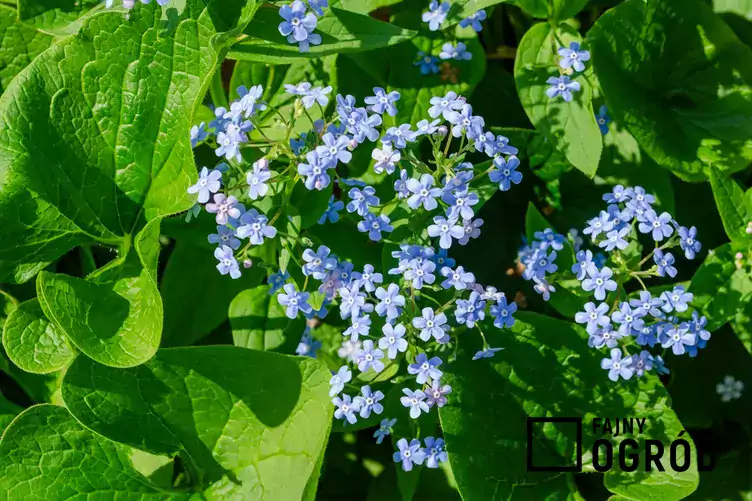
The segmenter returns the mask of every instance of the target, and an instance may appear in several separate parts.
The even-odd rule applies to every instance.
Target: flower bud
[[[448,128],[444,125],[442,125],[437,128],[435,135],[439,137],[443,137],[447,135],[448,133]]]
[[[248,258],[242,262],[243,266],[243,267],[247,269],[252,267],[252,260]]]
[[[359,144],[357,140],[353,138],[353,139],[350,140],[349,144],[349,148],[351,149],[355,149],[358,145]]]
[[[268,170],[269,168],[269,160],[265,157],[260,158],[262,159],[257,160],[254,164],[254,166],[258,166],[260,168],[258,169]]]

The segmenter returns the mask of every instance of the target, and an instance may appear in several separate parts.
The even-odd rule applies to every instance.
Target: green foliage
[[[588,41],[593,57],[593,65],[613,117],[633,134],[642,148],[659,164],[685,180],[696,181],[707,179],[710,164],[725,172],[735,172],[747,166],[752,158],[752,148],[748,140],[752,125],[749,118],[752,114],[752,51],[700,0],[627,0],[602,16],[588,34]]]
[[[271,286],[260,286],[240,292],[232,301],[229,308],[229,318],[232,326],[234,345],[259,350],[272,350],[279,349],[285,352],[292,352],[296,346],[305,327],[305,320],[301,318],[291,320],[285,314],[285,308],[281,306],[274,296],[269,293]]]

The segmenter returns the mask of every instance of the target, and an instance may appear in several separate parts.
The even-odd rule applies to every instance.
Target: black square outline
[[[532,472],[582,472],[582,417],[562,417],[540,418],[529,417],[527,420],[527,449],[526,453],[527,471]],[[576,465],[572,466],[534,466],[532,456],[533,434],[533,423],[568,423],[577,425],[576,440]]]

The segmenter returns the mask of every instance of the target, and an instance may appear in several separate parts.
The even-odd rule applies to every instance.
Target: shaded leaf
[[[305,326],[305,319],[300,316],[293,320],[286,316],[284,307],[280,305],[276,295],[269,294],[270,286],[260,286],[240,292],[232,301],[229,308],[229,318],[232,326],[234,345],[259,350],[271,350],[280,349],[284,352],[292,353],[299,341]]]

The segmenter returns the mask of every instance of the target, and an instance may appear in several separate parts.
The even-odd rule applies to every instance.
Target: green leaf
[[[311,45],[308,52],[300,52],[298,45],[289,43],[285,36],[281,35],[278,29],[281,19],[277,8],[262,8],[244,32],[249,36],[233,46],[229,54],[230,58],[241,60],[265,62],[276,64],[292,62],[298,60],[322,57],[326,55],[364,51],[394,45],[412,38],[416,32],[374,19],[366,15],[331,6],[319,20],[315,32],[321,35],[322,41],[321,45]]]
[[[237,281],[220,274],[217,270],[212,248],[200,247],[185,239],[178,239],[165,268],[160,287],[164,306],[164,321],[163,346],[182,346],[191,345],[208,334],[228,319],[228,309],[234,297],[243,290],[260,284],[266,271],[257,265],[244,271],[242,275]],[[204,240],[208,233],[203,233]]]
[[[46,317],[86,355],[103,364],[115,367],[131,367],[142,363],[151,358],[159,346],[163,326],[162,301],[156,283],[156,266],[160,247],[158,239],[160,219],[153,219],[137,237],[134,249],[93,274],[85,280],[67,275],[43,272],[38,275],[36,285],[40,305]]]
[[[189,209],[196,200],[185,191],[197,176],[188,134],[194,111],[203,97],[225,47],[251,17],[258,4],[241,0],[187,0],[177,9],[169,26],[161,22],[162,11],[155,2],[132,9],[126,19],[121,12],[107,11],[88,17],[77,34],[60,41],[24,68],[0,99],[0,169],[5,175],[0,191],[0,224],[4,232],[0,245],[0,279],[26,280],[73,247],[85,242],[95,241],[109,245],[121,245],[151,219]]]
[[[29,373],[22,370],[9,361],[4,355],[0,355],[0,370],[15,381],[32,402],[37,403],[43,403],[47,402],[56,404],[60,402],[59,393],[59,384],[61,376],[61,372],[45,375]]]
[[[550,18],[554,20],[563,20],[572,17],[581,11],[587,3],[587,0],[516,0],[516,3],[525,11],[535,17],[540,18]]]
[[[536,314],[520,312],[511,333],[486,330],[490,345],[506,348],[490,359],[471,360],[472,353],[481,347],[480,339],[474,336],[464,340],[456,361],[448,367],[443,376],[453,389],[448,404],[439,411],[452,469],[464,500],[543,499],[554,493],[567,492],[566,479],[558,473],[528,472],[526,466],[526,421],[528,417],[583,417],[583,452],[590,450],[595,439],[602,437],[592,433],[592,417],[647,417],[647,430],[632,437],[642,444],[647,438],[660,439],[666,448],[679,434],[683,426],[669,406],[670,398],[658,379],[652,374],[615,384],[609,380],[599,365],[605,354],[587,346],[587,333],[578,326]],[[696,464],[683,473],[673,471],[665,454],[661,460],[666,471],[626,473],[620,471],[617,462],[605,476],[605,485],[612,492],[630,499],[680,500],[694,491],[698,483]],[[532,430],[535,441],[533,452],[534,465],[573,465],[575,460],[575,434],[571,426],[549,424]],[[618,443],[625,437],[621,435],[615,438],[603,437]],[[582,463],[587,467],[590,461],[587,454]]]
[[[688,288],[694,295],[692,306],[708,319],[708,330],[715,330],[736,316],[738,312],[744,308],[744,303],[752,299],[752,276],[744,266],[737,266],[735,257],[736,253],[741,251],[747,260],[750,251],[741,246],[730,243],[722,246],[709,253],[705,260],[695,273]]]
[[[229,308],[229,318],[232,326],[234,345],[259,350],[270,350],[281,349],[286,352],[292,352],[299,341],[305,326],[305,319],[300,316],[293,320],[286,316],[284,307],[280,305],[276,295],[269,294],[270,286],[260,286],[240,292],[232,301]]]
[[[526,230],[525,232],[528,242],[533,242],[535,232],[543,231],[548,228],[554,229],[532,202],[529,202],[525,217],[525,226]]]
[[[726,233],[731,241],[744,240],[749,240],[751,236],[745,231],[752,220],[752,197],[747,196],[737,182],[721,173],[716,168],[710,168],[710,180],[717,207]]]
[[[81,16],[94,7],[103,8],[103,3],[98,0],[17,0],[17,7],[19,20],[43,32],[58,36],[74,34],[82,24]]]
[[[735,172],[747,166],[752,158],[752,143],[748,141],[752,127],[752,50],[740,42],[728,26],[719,19],[705,3],[699,0],[627,0],[603,15],[589,32],[588,40],[595,70],[613,118],[631,132],[645,151],[659,164],[685,180],[698,181],[707,179],[710,164],[726,172]]]
[[[335,5],[339,4],[340,7],[345,10],[362,14],[367,14],[379,8],[390,6],[401,2],[403,0],[339,0],[339,1],[329,5]]]
[[[271,500],[300,498],[326,443],[331,416],[331,407],[328,394],[330,373],[316,360],[257,351],[233,346],[215,346],[161,349],[149,363],[126,370],[112,369],[80,356],[68,370],[63,385],[63,399],[75,417],[89,428],[121,443],[137,447],[153,454],[178,455],[195,476],[194,488],[206,488],[204,494],[208,499],[222,498]]]
[[[40,405],[28,409],[15,419],[7,429],[0,442],[0,491],[6,501],[25,501],[31,499],[53,501],[83,498],[178,501],[189,499],[190,493],[172,493],[159,488],[132,467],[130,457],[131,451],[129,447],[116,443],[85,428],[75,420],[65,408],[51,405]]]
[[[6,353],[12,362],[25,371],[34,373],[43,374],[54,372],[68,365],[75,357],[75,353],[64,334],[58,329],[45,317],[38,300],[34,299],[23,303],[10,314],[4,326],[2,340]]]
[[[573,75],[572,79],[580,83],[582,91],[574,93],[574,99],[567,104],[560,96],[552,99],[545,94],[550,85],[545,82],[550,76],[558,76],[558,56],[556,52],[561,44],[567,45],[572,41],[579,41],[579,35],[572,30],[563,27],[554,32],[548,24],[540,23],[535,25],[528,31],[520,42],[515,63],[514,73],[517,89],[524,108],[533,125],[564,154],[569,162],[592,179],[597,170],[602,150],[601,132],[598,127],[591,102],[591,86],[588,75],[592,72],[588,68],[584,74]]]
[[[719,13],[726,12],[731,12],[742,16],[752,21],[752,0],[713,0],[714,11]]]
[[[5,92],[12,79],[38,55],[52,44],[54,37],[41,32],[18,21],[15,9],[0,4],[0,92]]]

